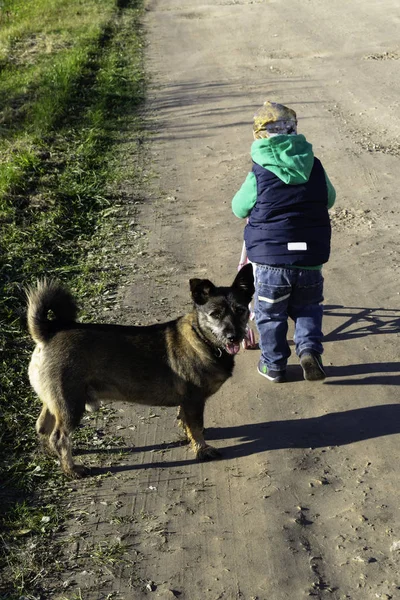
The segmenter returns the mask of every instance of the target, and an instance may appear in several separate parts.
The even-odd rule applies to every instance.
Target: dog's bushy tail
[[[26,293],[28,302],[27,318],[29,331],[33,339],[37,343],[46,343],[53,337],[56,332],[66,327],[76,321],[78,309],[75,301],[70,292],[56,281],[43,279],[45,280],[38,281],[36,287],[29,288]]]

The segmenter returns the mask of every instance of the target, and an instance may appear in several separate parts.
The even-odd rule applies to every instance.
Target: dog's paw
[[[86,476],[90,473],[90,470],[86,467],[82,465],[80,465],[74,464],[71,468],[65,469],[64,470],[64,474],[68,477],[72,479],[78,479],[82,478]]]
[[[220,458],[222,455],[220,451],[215,448],[211,446],[206,446],[204,447],[199,449],[196,454],[196,458],[199,460],[212,460]]]

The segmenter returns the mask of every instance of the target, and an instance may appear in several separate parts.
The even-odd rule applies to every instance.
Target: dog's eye
[[[221,311],[217,310],[214,310],[210,312],[210,316],[215,319],[221,318],[222,316],[222,315]]]
[[[235,308],[235,312],[239,314],[245,314],[243,313],[247,312],[247,308],[242,306],[236,306]]]

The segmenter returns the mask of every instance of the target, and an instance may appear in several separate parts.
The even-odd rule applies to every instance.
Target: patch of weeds
[[[135,516],[131,515],[124,515],[120,516],[115,516],[110,519],[110,524],[121,525],[135,523],[137,522],[137,518]]]
[[[99,542],[90,552],[90,556],[96,564],[101,565],[114,565],[117,563],[122,561],[127,551],[127,546],[120,541],[118,540],[114,542]]]
[[[43,588],[43,582],[48,575],[54,576],[62,568],[60,544],[54,541],[54,534],[60,530],[60,523],[62,516],[58,506],[50,505],[43,507],[26,503],[19,503],[13,510],[7,513],[4,534],[0,539],[0,552],[2,567],[2,588],[7,594],[1,598],[20,598],[31,590],[39,593]]]
[[[25,502],[15,504],[14,508],[6,517],[4,521],[4,525],[13,537],[23,536],[32,533],[32,534],[39,533],[48,534],[57,530],[60,523],[60,515],[57,507],[53,504],[46,505],[38,507],[30,505]]]
[[[82,423],[74,433],[74,439],[81,449],[93,450],[98,449],[100,453],[117,447],[125,445],[125,441],[121,436],[106,433],[103,428],[98,427],[98,420],[89,415],[87,415],[82,419]]]
[[[84,600],[83,596],[82,598],[82,593],[80,588],[78,591],[67,597],[68,596],[64,596],[60,599],[63,600]]]

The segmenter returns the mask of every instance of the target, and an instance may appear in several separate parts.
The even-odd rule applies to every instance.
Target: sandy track
[[[93,484],[79,483],[71,487],[72,510],[87,510],[85,523],[71,522],[70,568],[85,600],[105,598],[180,598],[184,600],[295,600],[307,597],[360,600],[400,598],[400,540],[398,451],[400,424],[398,386],[400,382],[399,321],[398,173],[400,121],[398,115],[400,48],[399,42],[400,10],[397,0],[309,1],[150,0],[147,5],[147,66],[152,78],[148,114],[155,132],[149,144],[149,173],[156,174],[138,218],[149,240],[138,269],[132,269],[132,282],[120,294],[125,322],[144,322],[176,316],[188,308],[188,277],[206,276],[218,283],[229,284],[235,274],[240,253],[243,224],[232,215],[229,202],[250,168],[251,121],[254,109],[267,98],[291,105],[299,115],[299,128],[313,144],[338,192],[332,218],[334,229],[332,259],[325,268],[325,361],[329,377],[323,385],[304,382],[295,356],[290,357],[289,382],[281,386],[271,385],[256,374],[257,352],[240,352],[234,376],[209,403],[206,411],[207,438],[223,451],[223,461],[196,464],[187,446],[178,446],[174,411],[122,406],[111,428],[122,436],[130,452],[114,462],[112,476]],[[125,562],[108,569],[85,562],[83,548],[120,539],[126,546]]]

